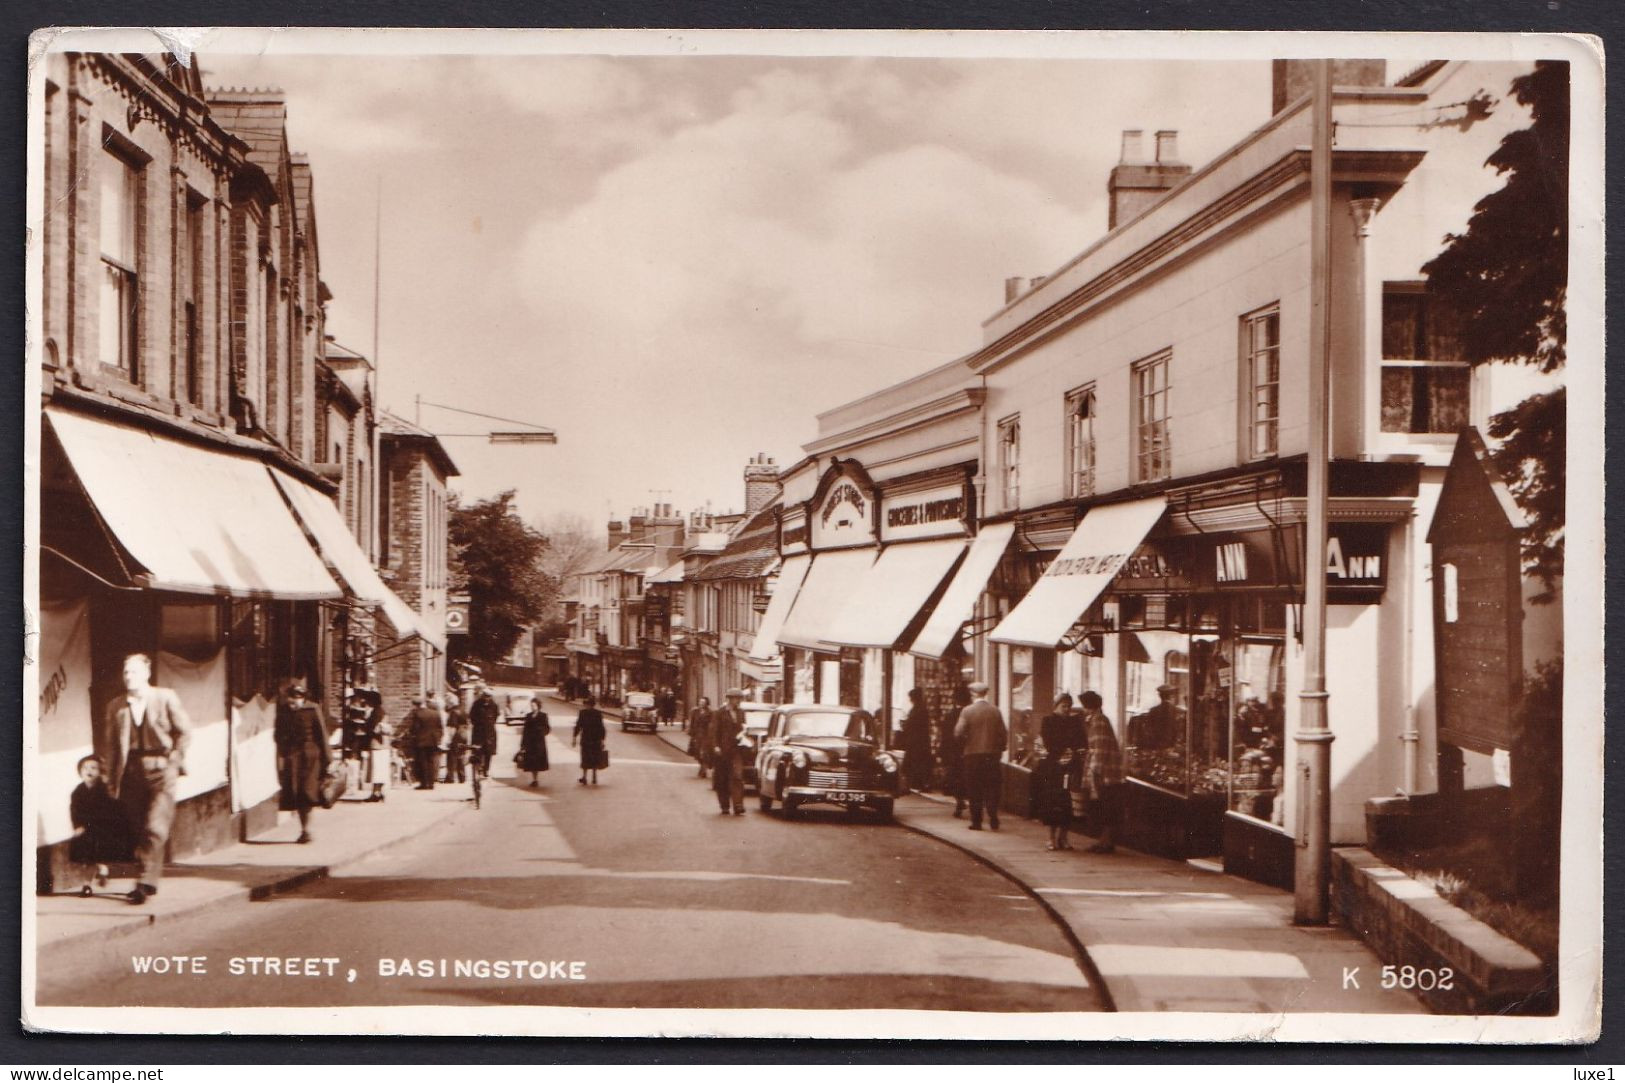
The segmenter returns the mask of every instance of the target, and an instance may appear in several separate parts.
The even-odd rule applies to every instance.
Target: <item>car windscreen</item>
[[[785,736],[835,737],[847,736],[852,715],[848,712],[798,712],[787,716],[784,732]]]
[[[653,707],[653,697],[648,694],[633,693],[629,695],[627,700],[628,706],[637,707]]]

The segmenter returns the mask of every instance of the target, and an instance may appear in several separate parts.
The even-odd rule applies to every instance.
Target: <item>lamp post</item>
[[[1294,734],[1298,775],[1294,875],[1294,922],[1301,925],[1319,925],[1327,922],[1330,855],[1330,747],[1334,737],[1329,725],[1325,656],[1326,628],[1329,433],[1331,160],[1332,110],[1329,60],[1316,60],[1312,71],[1311,216],[1311,310],[1308,367],[1308,410],[1307,493],[1303,622],[1304,671],[1298,731]]]
[[[523,444],[558,444],[557,435],[554,430],[532,423],[468,410],[444,404],[425,401],[419,395],[415,399],[415,423],[421,425],[421,408],[425,406],[461,414],[526,427],[518,430],[498,430],[470,433],[434,433],[439,438],[482,438],[494,445]]]

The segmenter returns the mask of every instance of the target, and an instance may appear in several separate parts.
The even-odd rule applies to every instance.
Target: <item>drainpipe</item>
[[[1407,587],[1404,602],[1404,650],[1402,664],[1402,686],[1405,696],[1405,725],[1400,738],[1404,746],[1403,765],[1403,793],[1407,798],[1417,792],[1420,750],[1420,736],[1417,726],[1413,681],[1416,589],[1417,565],[1413,549],[1415,533],[1415,511],[1407,519],[1404,532],[1404,549],[1407,559]]]

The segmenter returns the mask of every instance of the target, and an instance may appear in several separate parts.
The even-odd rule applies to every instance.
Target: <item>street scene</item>
[[[1598,58],[1565,38],[1479,52],[1460,42],[1327,37],[1331,59],[1288,58],[1268,34],[1198,56],[1104,55],[1083,35],[1064,56],[892,54],[882,34],[848,56],[777,38],[760,55],[636,38],[641,50],[601,52],[592,35],[514,36],[515,50],[435,52],[428,37],[326,38],[215,31],[184,52],[135,36],[66,33],[43,43],[32,86],[31,374],[30,665],[25,707],[25,1011],[46,1031],[208,1027],[280,1033],[593,1033],[592,1009],[648,1010],[663,1034],[783,1034],[1053,1037],[1188,1036],[1312,1039],[1451,1040],[1584,1036],[1596,1003],[1595,854],[1571,857],[1593,830],[1599,688],[1564,680],[1580,627],[1564,541],[1600,539],[1599,500],[1571,523],[1565,436],[1601,406],[1598,322],[1570,313],[1570,263],[1601,249],[1570,234],[1571,102],[1600,86]]]

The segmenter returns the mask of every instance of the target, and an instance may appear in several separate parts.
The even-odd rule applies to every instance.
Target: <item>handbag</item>
[[[607,748],[601,748],[598,753],[596,767],[597,770],[607,769],[610,764],[610,760],[609,753]]]
[[[320,804],[325,809],[331,809],[346,791],[348,783],[347,773],[343,765],[330,763],[324,775],[320,789]]]

